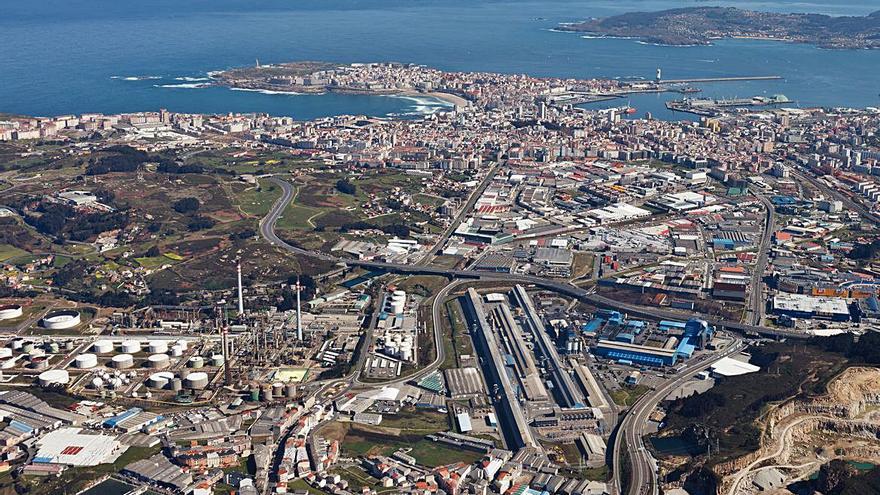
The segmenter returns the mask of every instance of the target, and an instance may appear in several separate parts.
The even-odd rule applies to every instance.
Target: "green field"
[[[429,434],[450,429],[448,415],[439,412],[431,411],[423,411],[412,409],[405,409],[394,415],[384,415],[381,425],[383,427],[400,429],[408,434]]]
[[[650,389],[644,385],[636,385],[631,387],[627,386],[610,392],[611,397],[615,403],[620,406],[627,407],[635,403],[635,401]]]
[[[474,355],[473,345],[468,332],[467,324],[463,315],[458,299],[453,299],[446,302],[441,312],[441,320],[444,324],[442,330],[445,354],[441,369],[455,368],[460,366],[460,357],[463,355]]]
[[[0,262],[4,262],[13,258],[25,256],[29,254],[28,252],[8,244],[0,244]]]
[[[232,191],[237,204],[245,214],[257,217],[263,217],[268,213],[274,203],[281,195],[281,189],[267,180],[260,180],[257,186],[246,184],[233,184]]]

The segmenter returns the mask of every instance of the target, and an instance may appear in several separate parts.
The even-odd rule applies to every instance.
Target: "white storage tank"
[[[129,354],[120,354],[115,356],[111,360],[111,367],[118,369],[125,369],[130,368],[134,365],[133,356]]]
[[[100,389],[102,388],[104,384],[104,380],[103,379],[99,377],[94,377],[91,382],[91,386],[95,389]]]
[[[98,362],[96,354],[86,353],[75,357],[74,366],[80,369],[86,369],[91,368],[97,366]]]
[[[181,347],[184,351],[188,349],[188,343],[186,340],[182,339],[181,339],[177,341],[176,341],[175,345]]]
[[[193,372],[188,375],[184,382],[184,387],[191,389],[200,390],[206,388],[208,385],[208,377],[207,373],[201,372]]]
[[[188,363],[189,367],[194,368],[202,368],[204,365],[204,359],[200,356],[193,356],[193,357],[189,359]]]
[[[81,317],[79,312],[74,310],[64,310],[51,313],[45,316],[40,323],[43,328],[55,330],[66,329],[73,328],[81,323]]]
[[[148,349],[151,354],[162,354],[168,352],[168,345],[167,341],[163,340],[153,340],[148,343]]]
[[[149,375],[147,382],[147,386],[151,388],[160,389],[166,387],[169,383],[174,377],[173,373],[167,372],[159,372]]]
[[[122,342],[121,347],[122,352],[128,354],[135,354],[141,351],[141,343],[136,340],[127,340]]]
[[[171,356],[174,357],[181,357],[183,354],[185,350],[186,349],[178,345],[175,345],[171,347]]]
[[[170,362],[168,355],[164,354],[154,354],[148,357],[148,366],[151,368],[160,369],[165,368],[169,366]]]
[[[112,352],[114,347],[113,342],[109,340],[99,340],[93,343],[93,351],[97,354],[106,354]]]
[[[70,380],[70,374],[65,370],[51,370],[41,373],[38,377],[39,386],[45,387],[57,385],[66,385]]]
[[[212,366],[218,367],[223,366],[224,362],[224,358],[222,354],[215,354],[211,356],[211,360]]]
[[[14,319],[23,316],[23,309],[21,305],[15,304],[7,304],[5,305],[0,305],[0,320]]]

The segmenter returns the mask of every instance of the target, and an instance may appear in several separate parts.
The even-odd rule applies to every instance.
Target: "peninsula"
[[[326,62],[298,61],[263,66],[259,62],[254,66],[230,69],[212,74],[213,84],[241,90],[247,90],[297,94],[319,94],[329,92],[356,94],[369,94],[434,97],[457,107],[468,107],[469,101],[467,95],[448,90],[440,91],[430,82],[424,78],[424,67],[413,64],[389,63],[358,63],[343,65]]]
[[[561,25],[560,30],[587,33],[599,36],[635,38],[644,42],[678,46],[710,44],[713,39],[737,38],[762,39],[814,44],[822,48],[845,49],[880,49],[880,11],[864,16],[845,16],[835,17],[817,14],[760,12],[729,7],[693,7],[650,12],[635,12]]]

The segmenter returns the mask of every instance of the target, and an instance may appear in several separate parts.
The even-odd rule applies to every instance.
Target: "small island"
[[[715,39],[736,38],[771,40],[814,44],[822,48],[841,49],[880,49],[880,11],[864,16],[843,16],[837,17],[818,14],[760,12],[729,7],[693,7],[650,12],[635,12],[609,17],[561,25],[560,30],[584,33],[598,36],[636,38],[643,42],[677,46],[706,45]]]

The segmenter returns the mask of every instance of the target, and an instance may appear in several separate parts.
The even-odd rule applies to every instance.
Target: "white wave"
[[[663,47],[671,47],[676,48],[693,47],[710,46],[712,45],[694,44],[671,44],[657,43],[647,42],[639,40],[636,43],[644,45]]]
[[[127,81],[134,81],[153,80],[157,80],[162,79],[162,76],[121,76],[115,75],[110,78],[115,79]]]
[[[172,84],[158,85],[154,85],[154,87],[166,88],[187,89],[193,89],[204,88],[210,85],[203,83],[182,83],[180,84]]]
[[[177,77],[174,79],[178,81],[195,82],[206,81],[210,81],[211,79],[207,77],[189,77],[186,76],[182,77]]]
[[[292,91],[281,91],[271,90],[252,88],[244,88],[232,87],[231,90],[236,91],[255,92],[263,94],[272,95],[304,95],[305,93],[296,92]]]
[[[407,100],[414,103],[413,107],[418,108],[420,107],[438,109],[451,107],[455,106],[452,103],[435,97],[426,97],[407,95],[388,95],[389,97]]]

